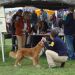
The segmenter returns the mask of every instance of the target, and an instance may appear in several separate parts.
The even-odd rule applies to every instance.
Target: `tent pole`
[[[2,32],[0,32],[0,36],[1,44],[2,55],[2,59],[4,63],[5,62],[4,51],[4,45],[3,41],[4,37],[3,38]]]

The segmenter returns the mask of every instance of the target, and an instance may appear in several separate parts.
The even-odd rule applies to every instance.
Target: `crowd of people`
[[[12,49],[10,50],[14,51],[18,49],[19,50],[21,48],[26,47],[27,42],[29,44],[31,44],[31,40],[32,40],[30,36],[28,35],[30,34],[34,34],[32,35],[39,34],[45,34],[49,32],[50,32],[50,35],[46,42],[44,42],[46,48],[46,52],[45,52],[47,59],[47,60],[49,67],[55,67],[56,65],[60,65],[60,67],[63,67],[65,63],[68,59],[74,59],[75,57],[75,52],[74,52],[75,50],[73,42],[74,43],[75,36],[74,38],[75,34],[75,18],[74,9],[72,8],[70,8],[65,20],[64,20],[60,17],[59,23],[57,20],[57,16],[56,18],[55,14],[51,15],[50,19],[48,19],[48,15],[42,8],[41,11],[40,16],[37,16],[37,15],[34,10],[32,13],[28,12],[23,12],[23,10],[19,9],[12,17],[12,19],[10,15],[11,21],[8,21],[7,23],[7,27],[11,27],[9,29],[9,33],[11,34],[12,38]],[[58,31],[62,28],[63,28],[64,31],[65,43],[64,40],[61,39],[58,35],[60,31]],[[56,29],[56,27],[59,27],[60,29]],[[34,40],[36,41],[35,38]],[[52,46],[51,44],[52,42]],[[16,49],[15,47],[16,45]]]
[[[40,16],[37,16],[37,15],[34,10],[32,13],[25,11],[27,12],[23,12],[23,10],[19,9],[21,10],[19,10],[12,16],[8,15],[10,16],[6,17],[7,26],[6,24],[7,28],[7,32],[11,34],[12,36],[12,42],[13,46],[12,44],[12,50],[15,50],[15,43],[17,43],[17,48],[19,48],[23,47],[27,44],[31,44],[30,43],[29,41],[30,41],[29,38],[30,40],[30,36],[27,34],[38,34],[43,33],[41,34],[47,33],[47,31],[49,27],[47,21],[47,13],[43,10],[41,10]],[[17,39],[18,42],[14,41]]]

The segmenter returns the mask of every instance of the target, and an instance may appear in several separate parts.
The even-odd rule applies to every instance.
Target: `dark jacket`
[[[11,34],[14,35],[15,35],[15,29],[16,31],[15,26],[15,20],[18,15],[16,14],[15,13],[12,17],[11,22]]]
[[[69,13],[66,18],[64,28],[64,33],[67,35],[73,35],[75,32],[75,21],[73,17],[73,13]]]
[[[51,40],[49,37],[48,42],[45,42],[45,47],[50,50],[52,50],[56,52],[61,56],[67,55],[67,48],[64,42],[60,37],[57,36],[53,39],[55,40]],[[54,45],[52,46],[50,46],[51,42],[54,42]]]
[[[31,21],[32,23],[37,22],[37,14],[36,13],[32,13],[31,17]]]

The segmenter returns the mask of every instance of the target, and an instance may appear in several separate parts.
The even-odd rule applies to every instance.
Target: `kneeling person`
[[[54,28],[56,29],[52,29],[50,35],[49,39],[47,39],[46,43],[45,41],[45,46],[47,50],[46,49],[46,53],[45,51],[46,56],[49,67],[56,67],[57,66],[64,67],[65,63],[66,62],[68,58],[67,53],[67,48],[64,42],[58,35],[59,31],[58,32],[58,28]]]

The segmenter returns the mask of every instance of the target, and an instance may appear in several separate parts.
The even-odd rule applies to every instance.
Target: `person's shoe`
[[[49,65],[49,68],[56,68],[58,66],[54,65]]]
[[[65,66],[65,62],[62,62],[60,67],[63,68]]]

